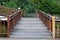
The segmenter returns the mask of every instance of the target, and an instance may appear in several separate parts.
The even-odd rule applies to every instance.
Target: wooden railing
[[[60,20],[57,20],[55,21],[56,25],[55,29],[56,33],[55,31],[56,38],[60,38]]]
[[[38,16],[42,21],[48,28],[51,33],[52,33],[52,37],[55,38],[55,16],[50,16],[52,15],[47,14],[44,12],[40,10],[38,11],[37,12]]]
[[[0,37],[9,37],[11,32],[13,29],[18,20],[20,19],[22,15],[21,11],[19,11],[12,13],[12,14],[7,16],[7,20],[0,20]]]
[[[14,12],[14,14],[8,16],[8,18],[7,25],[8,23],[7,28],[7,35],[9,38],[10,33],[13,29],[16,23],[21,17],[21,11],[17,11],[19,12]]]

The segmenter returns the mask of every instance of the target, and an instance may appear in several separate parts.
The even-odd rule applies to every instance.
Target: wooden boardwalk
[[[10,34],[10,38],[0,38],[0,40],[57,40],[57,39],[52,39],[51,33],[49,32],[48,28],[43,23],[39,18],[22,18],[17,23],[15,26],[13,32]],[[58,40],[59,40],[59,39]]]
[[[13,32],[11,33],[10,38],[14,38],[27,39],[48,39],[52,38],[51,34],[47,28],[42,22],[39,18],[21,18],[21,21],[20,19],[15,27]]]
[[[8,11],[10,13],[11,12],[12,14],[9,14],[7,13],[8,16],[6,16],[6,20],[3,20],[3,21],[6,21],[7,23],[3,22],[3,24],[7,24],[5,25],[6,27],[5,27],[6,29],[5,30],[6,30],[6,32],[2,32],[2,27],[3,25],[2,25],[2,20],[0,20],[0,34],[6,34],[7,38],[0,38],[0,40],[60,40],[60,39],[55,39],[56,38],[56,36],[59,36],[60,34],[59,34],[60,32],[59,31],[60,28],[58,28],[58,25],[60,25],[59,23],[60,23],[60,20],[55,19],[56,17],[51,15],[44,12],[43,11],[39,10],[36,12],[36,15],[29,16],[30,18],[27,18],[25,17],[25,18],[22,17],[22,10],[19,11],[19,10],[15,10],[13,11],[13,9],[10,10],[7,10],[5,9],[5,11],[4,11],[5,14],[5,11]],[[39,17],[38,19],[37,17]],[[56,28],[58,29],[56,30]],[[60,19],[60,18],[57,18]],[[41,20],[43,20],[41,21]],[[13,29],[13,28],[15,28]],[[11,31],[13,31],[11,32]],[[22,18],[21,17],[22,17]],[[4,18],[3,18],[4,19]],[[19,19],[20,19],[20,20]],[[18,20],[19,20],[19,21]],[[15,25],[16,24],[16,25]],[[57,25],[57,26],[56,25]],[[49,29],[49,30],[48,30]],[[1,35],[2,36],[2,35]],[[8,37],[9,37],[9,38]]]

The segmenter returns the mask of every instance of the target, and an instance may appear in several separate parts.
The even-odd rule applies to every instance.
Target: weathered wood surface
[[[17,23],[15,27],[13,32],[11,33],[10,38],[0,38],[0,40],[60,40],[60,39],[52,39],[51,34],[47,28],[42,22],[39,18],[21,18]]]
[[[11,33],[10,38],[15,38],[28,39],[48,39],[52,38],[51,34],[48,29],[42,22],[39,18],[23,18],[19,21],[18,21],[17,25],[15,27],[13,32]]]
[[[1,40],[60,40],[60,39],[22,39],[18,38],[20,39],[14,38],[3,38],[5,39],[1,38],[0,39]]]

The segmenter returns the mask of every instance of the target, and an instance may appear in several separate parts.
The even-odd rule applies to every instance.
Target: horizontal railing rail
[[[40,10],[38,11],[37,12],[37,13],[39,17],[48,28],[51,33],[52,33],[52,37],[55,38],[55,16],[53,16],[44,12]]]

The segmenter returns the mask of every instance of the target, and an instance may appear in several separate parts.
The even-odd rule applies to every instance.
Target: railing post
[[[20,11],[20,19],[22,16],[22,11]]]
[[[8,18],[7,23],[7,37],[9,37],[9,29],[10,25],[9,16],[6,18]]]
[[[53,16],[52,19],[52,28],[53,40],[55,37],[55,16]]]
[[[0,22],[0,37],[1,35],[1,28],[2,24],[1,23],[1,19]]]

